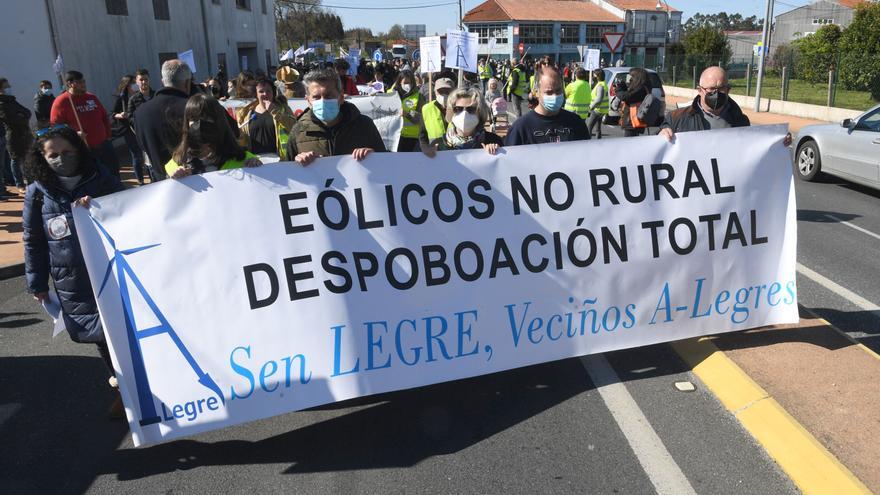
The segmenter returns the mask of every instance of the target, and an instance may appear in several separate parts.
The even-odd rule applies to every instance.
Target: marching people
[[[589,118],[587,124],[588,130],[591,134],[595,134],[598,140],[602,138],[602,125],[604,117],[608,114],[609,108],[609,100],[607,86],[605,82],[605,75],[603,69],[594,69],[593,76],[597,81],[593,87],[589,112]]]
[[[586,70],[582,68],[578,68],[575,73],[575,80],[568,84],[565,89],[565,109],[577,114],[581,118],[586,120],[589,114],[589,110],[591,102],[591,89],[587,80],[588,76]]]
[[[134,114],[135,132],[139,142],[143,147],[152,165],[150,169],[152,182],[166,178],[164,165],[171,159],[172,152],[180,142],[183,116],[189,94],[192,73],[187,64],[177,59],[171,59],[162,64],[162,87],[151,99],[140,106]]]
[[[484,58],[479,60],[478,65],[478,72],[481,84],[481,90],[485,92],[487,87],[488,81],[494,76],[494,72],[492,67],[490,63]]]
[[[216,99],[205,94],[195,94],[186,101],[180,142],[164,167],[166,173],[170,178],[178,179],[195,174],[246,167],[256,167],[262,164],[257,156],[238,145],[229,122],[227,112]]]
[[[399,152],[418,151],[419,135],[422,109],[426,101],[424,97],[420,92],[413,73],[405,70],[401,71],[393,87],[400,99],[402,108],[401,113],[403,124],[397,150]]]
[[[287,155],[302,165],[308,165],[319,157],[344,155],[349,154],[358,161],[362,160],[373,151],[382,152],[386,151],[386,147],[372,119],[360,113],[355,105],[345,100],[341,81],[336,70],[331,68],[312,71],[305,75],[306,97],[309,107],[299,118],[291,133],[288,143]]]
[[[17,101],[15,96],[11,94],[11,85],[6,78],[0,78],[0,122],[5,130],[4,137],[6,150],[10,157],[9,169],[19,193],[23,193],[25,185],[21,173],[21,164],[24,160],[32,139],[29,123],[31,112]],[[0,189],[0,200],[5,199],[6,193],[5,182]],[[0,155],[0,166],[5,158]],[[0,174],[5,174],[5,168]]]
[[[63,123],[36,131],[36,141],[29,153],[25,168],[27,175],[33,182],[28,185],[22,213],[23,239],[25,247],[25,269],[27,289],[37,301],[43,302],[49,298],[49,278],[53,283],[55,295],[60,303],[64,326],[74,343],[96,343],[100,355],[107,367],[110,386],[117,386],[99,312],[79,243],[72,214],[72,202],[88,207],[89,199],[121,191],[125,189],[116,174],[111,173],[98,162],[78,133]],[[123,418],[122,402],[118,396],[110,411],[111,417]]]
[[[347,74],[350,69],[350,64],[345,58],[338,58],[335,63],[335,67],[338,74],[343,85],[343,90],[346,95],[351,96],[355,96],[359,95],[359,91],[352,77]]]
[[[236,113],[237,125],[240,131],[239,144],[255,154],[272,154],[277,156],[283,161],[287,159],[286,149],[290,131],[296,122],[296,118],[284,98],[279,100],[276,87],[268,78],[263,78],[256,81],[256,99],[245,106],[238,109]]]
[[[505,139],[505,146],[585,140],[590,138],[585,122],[578,115],[563,109],[564,91],[562,79],[558,71],[546,66],[542,71],[537,74],[536,84],[534,91],[538,99],[538,104],[535,109],[513,123]]]
[[[82,73],[73,70],[65,73],[64,79],[66,86],[66,91],[58,96],[53,103],[50,114],[50,121],[51,125],[64,124],[76,130],[92,152],[111,173],[119,175],[119,165],[112,142],[111,128],[107,113],[97,96],[87,91],[86,82]]]
[[[144,185],[144,154],[134,134],[130,118],[133,113],[129,108],[131,102],[139,92],[139,88],[135,82],[135,75],[124,75],[117,88],[117,97],[115,102],[112,116],[113,122],[111,126],[113,138],[123,137],[129,151],[134,172],[139,185]]]
[[[455,83],[449,78],[443,77],[434,82],[435,99],[422,107],[422,120],[419,133],[419,142],[420,150],[429,156],[433,156],[440,147],[446,134],[448,124],[447,115],[448,96],[455,88]]]
[[[50,121],[51,108],[55,98],[52,92],[52,83],[46,79],[39,82],[39,89],[34,98],[34,115],[36,119],[37,129],[41,129],[47,127]]]
[[[630,68],[628,76],[625,85],[621,85],[616,91],[616,97],[621,101],[620,118],[620,126],[624,132],[624,137],[629,137],[638,136],[644,134],[648,126],[645,122],[637,121],[632,114],[636,113],[639,106],[651,92],[652,87],[647,72],[644,68]]]
[[[496,134],[485,131],[485,126],[489,118],[489,110],[479,90],[475,87],[454,89],[449,95],[446,107],[446,120],[449,124],[444,135],[437,148],[428,148],[423,151],[426,155],[433,158],[436,154],[436,150],[484,149],[490,154],[494,155],[503,144],[503,140]]]
[[[528,81],[525,72],[525,66],[521,60],[511,71],[508,77],[506,90],[510,97],[513,107],[513,113],[516,118],[522,116],[522,108],[523,100],[527,97],[529,91]]]

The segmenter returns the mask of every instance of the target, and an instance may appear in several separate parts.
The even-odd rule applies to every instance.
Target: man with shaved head
[[[538,96],[538,104],[534,109],[515,121],[509,130],[505,140],[505,146],[512,146],[528,144],[555,143],[590,139],[590,135],[585,122],[580,116],[563,108],[565,98],[563,80],[560,74],[553,68],[545,65],[535,76],[534,86],[531,91]]]

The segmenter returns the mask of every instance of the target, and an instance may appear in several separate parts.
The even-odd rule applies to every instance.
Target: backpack
[[[637,119],[646,126],[650,126],[655,124],[661,116],[661,103],[650,91],[643,101],[639,105],[636,114]]]

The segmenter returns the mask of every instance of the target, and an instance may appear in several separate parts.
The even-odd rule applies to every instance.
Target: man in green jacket
[[[386,148],[380,134],[372,120],[361,113],[354,104],[345,101],[341,82],[335,69],[320,69],[308,73],[303,80],[306,86],[306,97],[309,107],[299,118],[291,131],[287,146],[287,156],[304,166],[321,157],[351,154],[354,159],[360,161],[373,151],[385,152]]]

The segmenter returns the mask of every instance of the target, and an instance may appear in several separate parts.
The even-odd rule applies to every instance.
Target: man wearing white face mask
[[[563,109],[564,99],[564,90],[563,81],[559,73],[551,67],[544,67],[536,76],[533,91],[538,97],[538,106],[531,112],[516,120],[510,129],[505,140],[505,146],[574,141],[591,139],[584,120],[574,113]]]
[[[484,149],[490,154],[494,155],[503,144],[502,139],[494,133],[485,131],[485,127],[490,115],[489,110],[479,90],[475,87],[464,89],[456,89],[448,96],[446,112],[446,119],[449,123],[443,138],[438,144],[440,150]],[[434,147],[426,149],[425,154],[430,157],[435,156],[436,151]]]
[[[455,89],[455,85],[451,79],[447,78],[440,78],[434,82],[434,90],[437,96],[433,101],[424,105],[422,109],[422,121],[419,136],[419,142],[420,148],[426,155],[431,156],[440,148],[447,129],[448,123],[446,116],[447,99],[450,93]]]
[[[286,156],[305,166],[311,163],[319,157],[351,154],[354,159],[360,161],[373,151],[385,152],[386,148],[379,132],[370,118],[361,114],[355,105],[345,101],[341,80],[333,68],[312,71],[305,76],[306,96],[309,107],[299,118],[290,133]]]

